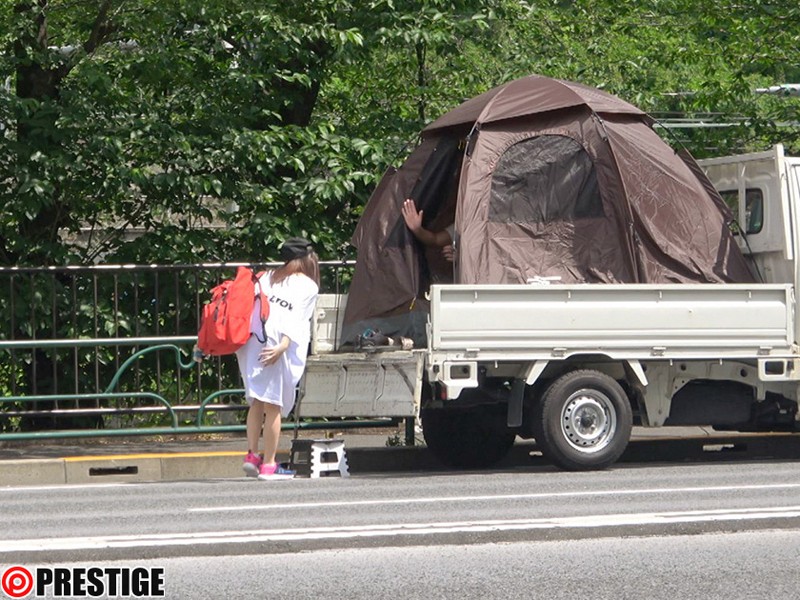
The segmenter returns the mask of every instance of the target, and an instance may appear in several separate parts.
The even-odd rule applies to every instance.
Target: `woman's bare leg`
[[[257,453],[262,430],[264,422],[264,409],[266,403],[253,399],[248,412],[246,424],[248,451],[250,452]]]
[[[281,409],[278,405],[267,403],[259,403],[263,405],[264,423],[264,464],[274,464],[276,461],[276,456],[281,428]]]

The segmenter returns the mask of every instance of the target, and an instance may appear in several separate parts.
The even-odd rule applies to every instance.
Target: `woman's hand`
[[[264,366],[272,365],[278,361],[282,354],[284,354],[288,348],[291,340],[287,336],[283,335],[280,343],[274,346],[266,346],[259,352],[259,362]]]
[[[194,344],[192,352],[192,357],[195,362],[199,364],[203,362],[204,356],[202,351],[197,344]]]

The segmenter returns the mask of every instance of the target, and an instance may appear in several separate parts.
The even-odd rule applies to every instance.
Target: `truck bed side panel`
[[[390,351],[370,353],[333,353],[309,356],[304,376],[301,382],[297,409],[301,417],[414,417],[418,413],[421,390],[421,379],[424,356],[421,351]]]
[[[649,285],[630,284],[598,285],[474,285],[432,286],[432,297],[430,349],[434,352],[465,353],[477,358],[549,358],[577,353],[597,352],[616,358],[646,358],[654,356],[684,358],[723,358],[790,354],[793,346],[792,289],[791,285],[697,284]]]

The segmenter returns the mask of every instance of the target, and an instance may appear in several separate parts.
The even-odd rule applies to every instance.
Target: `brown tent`
[[[368,327],[414,338],[418,345],[424,343],[427,307],[424,295],[431,282],[441,280],[470,284],[489,283],[525,283],[535,278],[550,277],[561,283],[602,283],[751,282],[753,277],[728,227],[732,215],[690,156],[677,153],[652,130],[653,120],[637,108],[602,91],[575,83],[532,75],[505,84],[467,101],[423,129],[420,144],[399,169],[389,169],[372,195],[351,241],[358,250],[357,265],[349,293],[342,340],[351,342]],[[423,248],[406,227],[399,208],[409,196],[424,213],[424,227],[436,231],[455,221],[456,262],[453,266],[438,259],[438,252]]]

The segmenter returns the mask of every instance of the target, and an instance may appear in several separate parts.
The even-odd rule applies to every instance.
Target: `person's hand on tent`
[[[451,247],[452,243],[452,239],[450,233],[446,230],[439,231],[434,233],[426,229],[422,226],[423,210],[417,211],[415,203],[413,199],[407,198],[404,202],[401,208],[401,212],[408,227],[415,236],[418,239],[424,244],[430,246],[447,247]],[[447,259],[452,261],[452,258]]]
[[[415,203],[413,199],[407,198],[404,202],[401,208],[402,215],[409,229],[416,235],[422,228],[423,210],[417,211]]]

